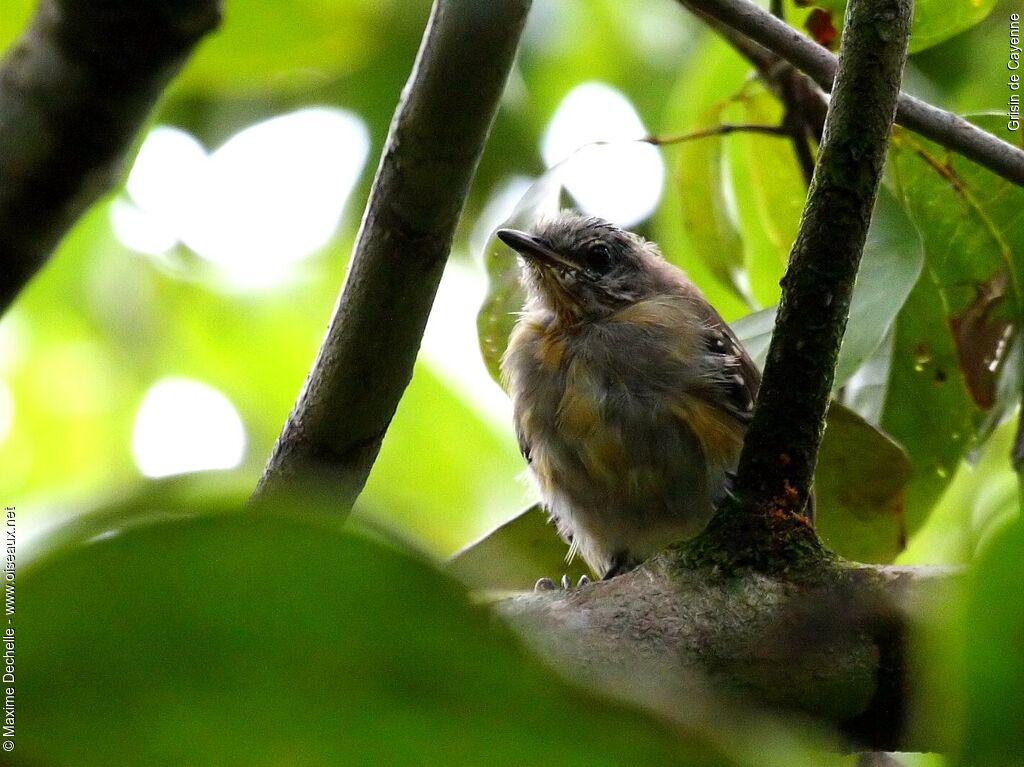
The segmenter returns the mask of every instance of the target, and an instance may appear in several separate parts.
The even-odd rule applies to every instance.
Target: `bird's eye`
[[[609,249],[606,245],[598,243],[590,247],[588,251],[588,264],[591,269],[599,272],[603,272],[609,267],[611,259],[611,254]]]

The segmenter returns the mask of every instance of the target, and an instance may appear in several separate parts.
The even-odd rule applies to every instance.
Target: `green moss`
[[[785,574],[794,576],[831,569],[840,559],[821,542],[807,518],[781,508],[752,508],[734,498],[726,501],[702,533],[679,547],[683,565],[692,569],[710,567],[729,573],[750,569],[772,575]]]

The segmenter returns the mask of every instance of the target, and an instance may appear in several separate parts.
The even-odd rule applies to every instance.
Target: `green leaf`
[[[914,470],[906,495],[905,514],[908,535],[916,531],[924,521],[972,442],[978,412],[958,372],[956,353],[946,320],[941,295],[930,271],[925,271],[911,292],[895,324],[892,357],[881,426],[908,451]]]
[[[523,309],[526,296],[519,279],[519,268],[516,254],[491,232],[484,248],[484,262],[488,277],[488,290],[477,317],[477,327],[481,352],[491,376],[500,383],[500,363],[519,312]],[[511,215],[495,229],[508,228],[528,229],[544,217],[558,213],[562,187],[562,174],[569,158],[549,169],[533,183],[516,205]]]
[[[916,471],[907,498],[908,531],[915,531],[943,491],[961,459],[976,439],[984,439],[1019,397],[1019,365],[1011,364],[1019,348],[1022,284],[1024,277],[1024,190],[966,160],[905,131],[895,132],[890,163],[891,178],[900,198],[921,234],[925,252],[925,270],[897,322],[883,426],[908,449]],[[1001,117],[982,116],[974,118],[982,128],[999,129]]]
[[[449,572],[474,588],[500,590],[530,590],[539,577],[550,577],[557,582],[565,573],[575,585],[583,574],[594,577],[579,556],[567,563],[568,546],[561,539],[540,504],[531,507],[455,554],[446,567]]]
[[[1024,763],[1024,716],[1018,702],[1024,699],[1024,654],[1021,650],[1021,639],[1024,635],[1024,571],[1021,567],[1021,554],[1024,550],[1024,524],[1018,516],[995,536],[970,575],[969,593],[963,627],[966,648],[962,676],[966,697],[966,728],[962,749],[955,764],[974,767],[1007,767]]]
[[[723,146],[725,139],[718,135],[685,142],[680,148],[674,181],[679,191],[683,226],[694,250],[717,280],[733,290],[738,298],[749,300],[742,287],[743,247],[739,232],[728,210],[723,173]],[[715,104],[687,129],[694,131],[718,124],[721,120],[722,108]]]
[[[758,212],[766,232],[779,255],[777,269],[784,268],[796,236],[807,193],[807,187],[788,137],[752,132],[740,136],[747,149],[747,162]],[[741,102],[745,124],[780,125],[784,115],[783,107],[773,95],[764,89],[748,94]]]
[[[995,8],[996,0],[915,0],[909,47],[910,54],[927,49],[969,29],[984,19]],[[815,4],[830,10],[840,18],[845,14],[847,0],[815,0]]]
[[[18,569],[17,633],[18,755],[24,763],[92,765],[129,764],[306,765],[436,764],[457,765],[728,764],[690,733],[685,742],[651,717],[592,696],[560,680],[531,658],[483,612],[471,608],[462,589],[427,565],[392,549],[343,532],[323,515],[260,513],[194,507],[190,509],[142,509],[80,521],[50,538],[43,551]]]
[[[996,0],[915,0],[914,13],[911,30],[910,52],[915,53],[938,44],[972,27],[984,19],[995,8]]]
[[[814,484],[817,500],[817,531],[829,547],[849,560],[863,562],[891,562],[905,546],[903,515],[904,492],[911,475],[911,466],[907,454],[899,444],[855,413],[834,401],[829,408],[826,427],[819,452]]]
[[[940,290],[957,351],[960,370],[973,400],[981,410],[990,411],[997,403],[998,379],[1014,334],[1020,330],[1024,284],[1024,189],[931,143],[900,130],[894,145],[892,173],[907,208],[923,236],[927,263]],[[1005,118],[988,115],[972,118],[983,128],[997,132]],[[1003,414],[997,410],[993,414],[997,422]]]
[[[5,0],[3,11],[0,15],[0,51],[5,51],[25,28],[36,5],[32,0]]]
[[[901,555],[899,561],[906,564],[952,563],[969,563],[979,548],[1010,519],[1020,513],[1019,476],[1014,472],[1009,459],[1018,425],[1019,416],[1002,423],[979,449],[976,460],[962,461],[944,494],[924,524]]]
[[[724,191],[720,186],[721,168],[716,179],[710,157],[716,151],[712,145],[703,150],[708,156],[697,158],[697,165],[703,170],[685,169],[681,158],[672,158],[678,171],[691,177],[702,171],[704,180],[692,189],[675,182],[666,184],[662,200],[653,220],[653,233],[666,259],[683,269],[725,318],[734,318],[749,312],[750,306],[742,291],[737,289],[730,275],[723,283],[721,267],[716,275],[703,257],[707,250],[698,236],[684,225],[682,213],[686,207],[723,210],[722,200],[709,197],[713,188]],[[692,55],[701,65],[684,67],[666,108],[663,129],[666,135],[685,133],[708,121],[708,115],[724,107],[729,100],[728,95],[741,90],[750,70],[749,63],[717,36],[707,35]],[[730,249],[728,259],[715,257],[721,262],[742,267],[742,253],[737,255],[730,241],[739,233],[730,218],[717,220],[722,227],[731,225],[733,236],[726,230],[715,235],[725,241]],[[669,158],[672,152],[702,151],[698,145],[709,141],[721,146],[722,138],[707,138],[687,142],[675,148],[668,146],[662,150]],[[728,142],[736,137],[732,136],[723,139]]]
[[[886,336],[921,272],[923,257],[920,239],[911,221],[889,195],[882,193],[878,198],[851,301],[850,314],[837,363],[834,390],[843,386],[863,363],[874,353]],[[774,325],[775,307],[746,316],[733,323],[733,328],[753,359],[763,367]]]
[[[836,386],[842,385],[873,354],[892,327],[898,313],[905,303],[922,270],[924,255],[921,240],[911,220],[891,196],[882,191],[877,200],[851,302],[850,316],[837,363]]]

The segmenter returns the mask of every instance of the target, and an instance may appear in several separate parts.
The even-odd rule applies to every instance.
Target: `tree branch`
[[[257,498],[286,489],[292,482],[313,480],[328,486],[340,512],[346,513],[363,487],[400,398],[411,377],[418,348],[467,192],[509,73],[530,2],[526,0],[436,0],[420,50],[394,118],[363,219],[347,279],[321,349],[255,492]]]
[[[782,714],[795,712],[826,722],[846,737],[850,748],[878,750],[938,750],[948,746],[941,732],[926,731],[910,713],[911,670],[907,641],[910,626],[953,586],[954,572],[939,568],[851,565],[829,566],[806,578],[777,577],[749,571],[731,577],[714,568],[688,569],[679,551],[667,550],[631,573],[573,590],[524,594],[502,602],[498,609],[540,653],[561,670],[618,697],[629,699],[668,715],[689,710],[713,690],[724,691]]]
[[[807,76],[781,57],[724,23],[699,11],[692,9],[695,14],[755,67],[761,80],[785,105],[788,115],[794,112],[797,119],[802,119],[801,131],[820,142],[828,101],[827,95]],[[798,156],[804,154],[801,149],[797,149],[798,159],[803,169],[805,161]],[[808,185],[813,171],[813,157],[807,177]]]
[[[714,136],[722,136],[737,132],[749,132],[784,137],[788,137],[788,133],[782,126],[761,124],[745,124],[723,123],[686,133],[666,136],[649,135],[639,141],[656,146],[666,146]]]
[[[0,259],[5,274],[0,283],[0,312],[6,310],[23,287],[41,267],[74,221],[119,180],[126,151],[165,87],[170,82],[200,39],[220,23],[220,0],[139,0],[129,3],[106,0],[41,0],[31,23],[0,64]]]
[[[926,614],[931,589],[950,588],[951,574],[945,570],[854,565],[830,556],[798,514],[807,498],[852,291],[887,150],[909,38],[912,0],[849,0],[838,72],[805,210],[790,260],[762,385],[734,485],[735,497],[726,501],[705,532],[695,540],[677,544],[626,575],[573,590],[522,595],[502,603],[498,608],[553,665],[614,695],[648,705],[667,717],[706,699],[708,689],[730,692],[777,712],[795,712],[827,722],[846,737],[850,748],[878,750],[936,750],[950,746],[943,732],[923,731],[921,720],[911,716],[908,636],[917,608]]]
[[[849,305],[883,167],[906,55],[912,9],[912,0],[852,0],[848,6],[839,69],[825,124],[823,139],[806,205],[782,285],[782,295],[753,419],[745,440],[733,489],[739,502],[723,506],[723,512],[747,508],[760,516],[781,512],[801,513],[809,495],[838,355],[849,311]]]
[[[811,77],[824,90],[831,92],[838,60],[831,53],[799,32],[747,0],[679,0],[684,6],[700,15],[711,17],[732,28],[788,61]],[[937,108],[917,98],[900,93],[895,122],[966,157],[1014,183],[1024,185],[1024,151],[982,130],[959,116]]]

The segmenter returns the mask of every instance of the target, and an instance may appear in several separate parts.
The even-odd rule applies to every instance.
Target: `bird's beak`
[[[495,233],[499,239],[522,256],[544,266],[556,268],[577,268],[577,265],[551,249],[547,242],[542,238],[521,231],[510,229],[500,229]]]

